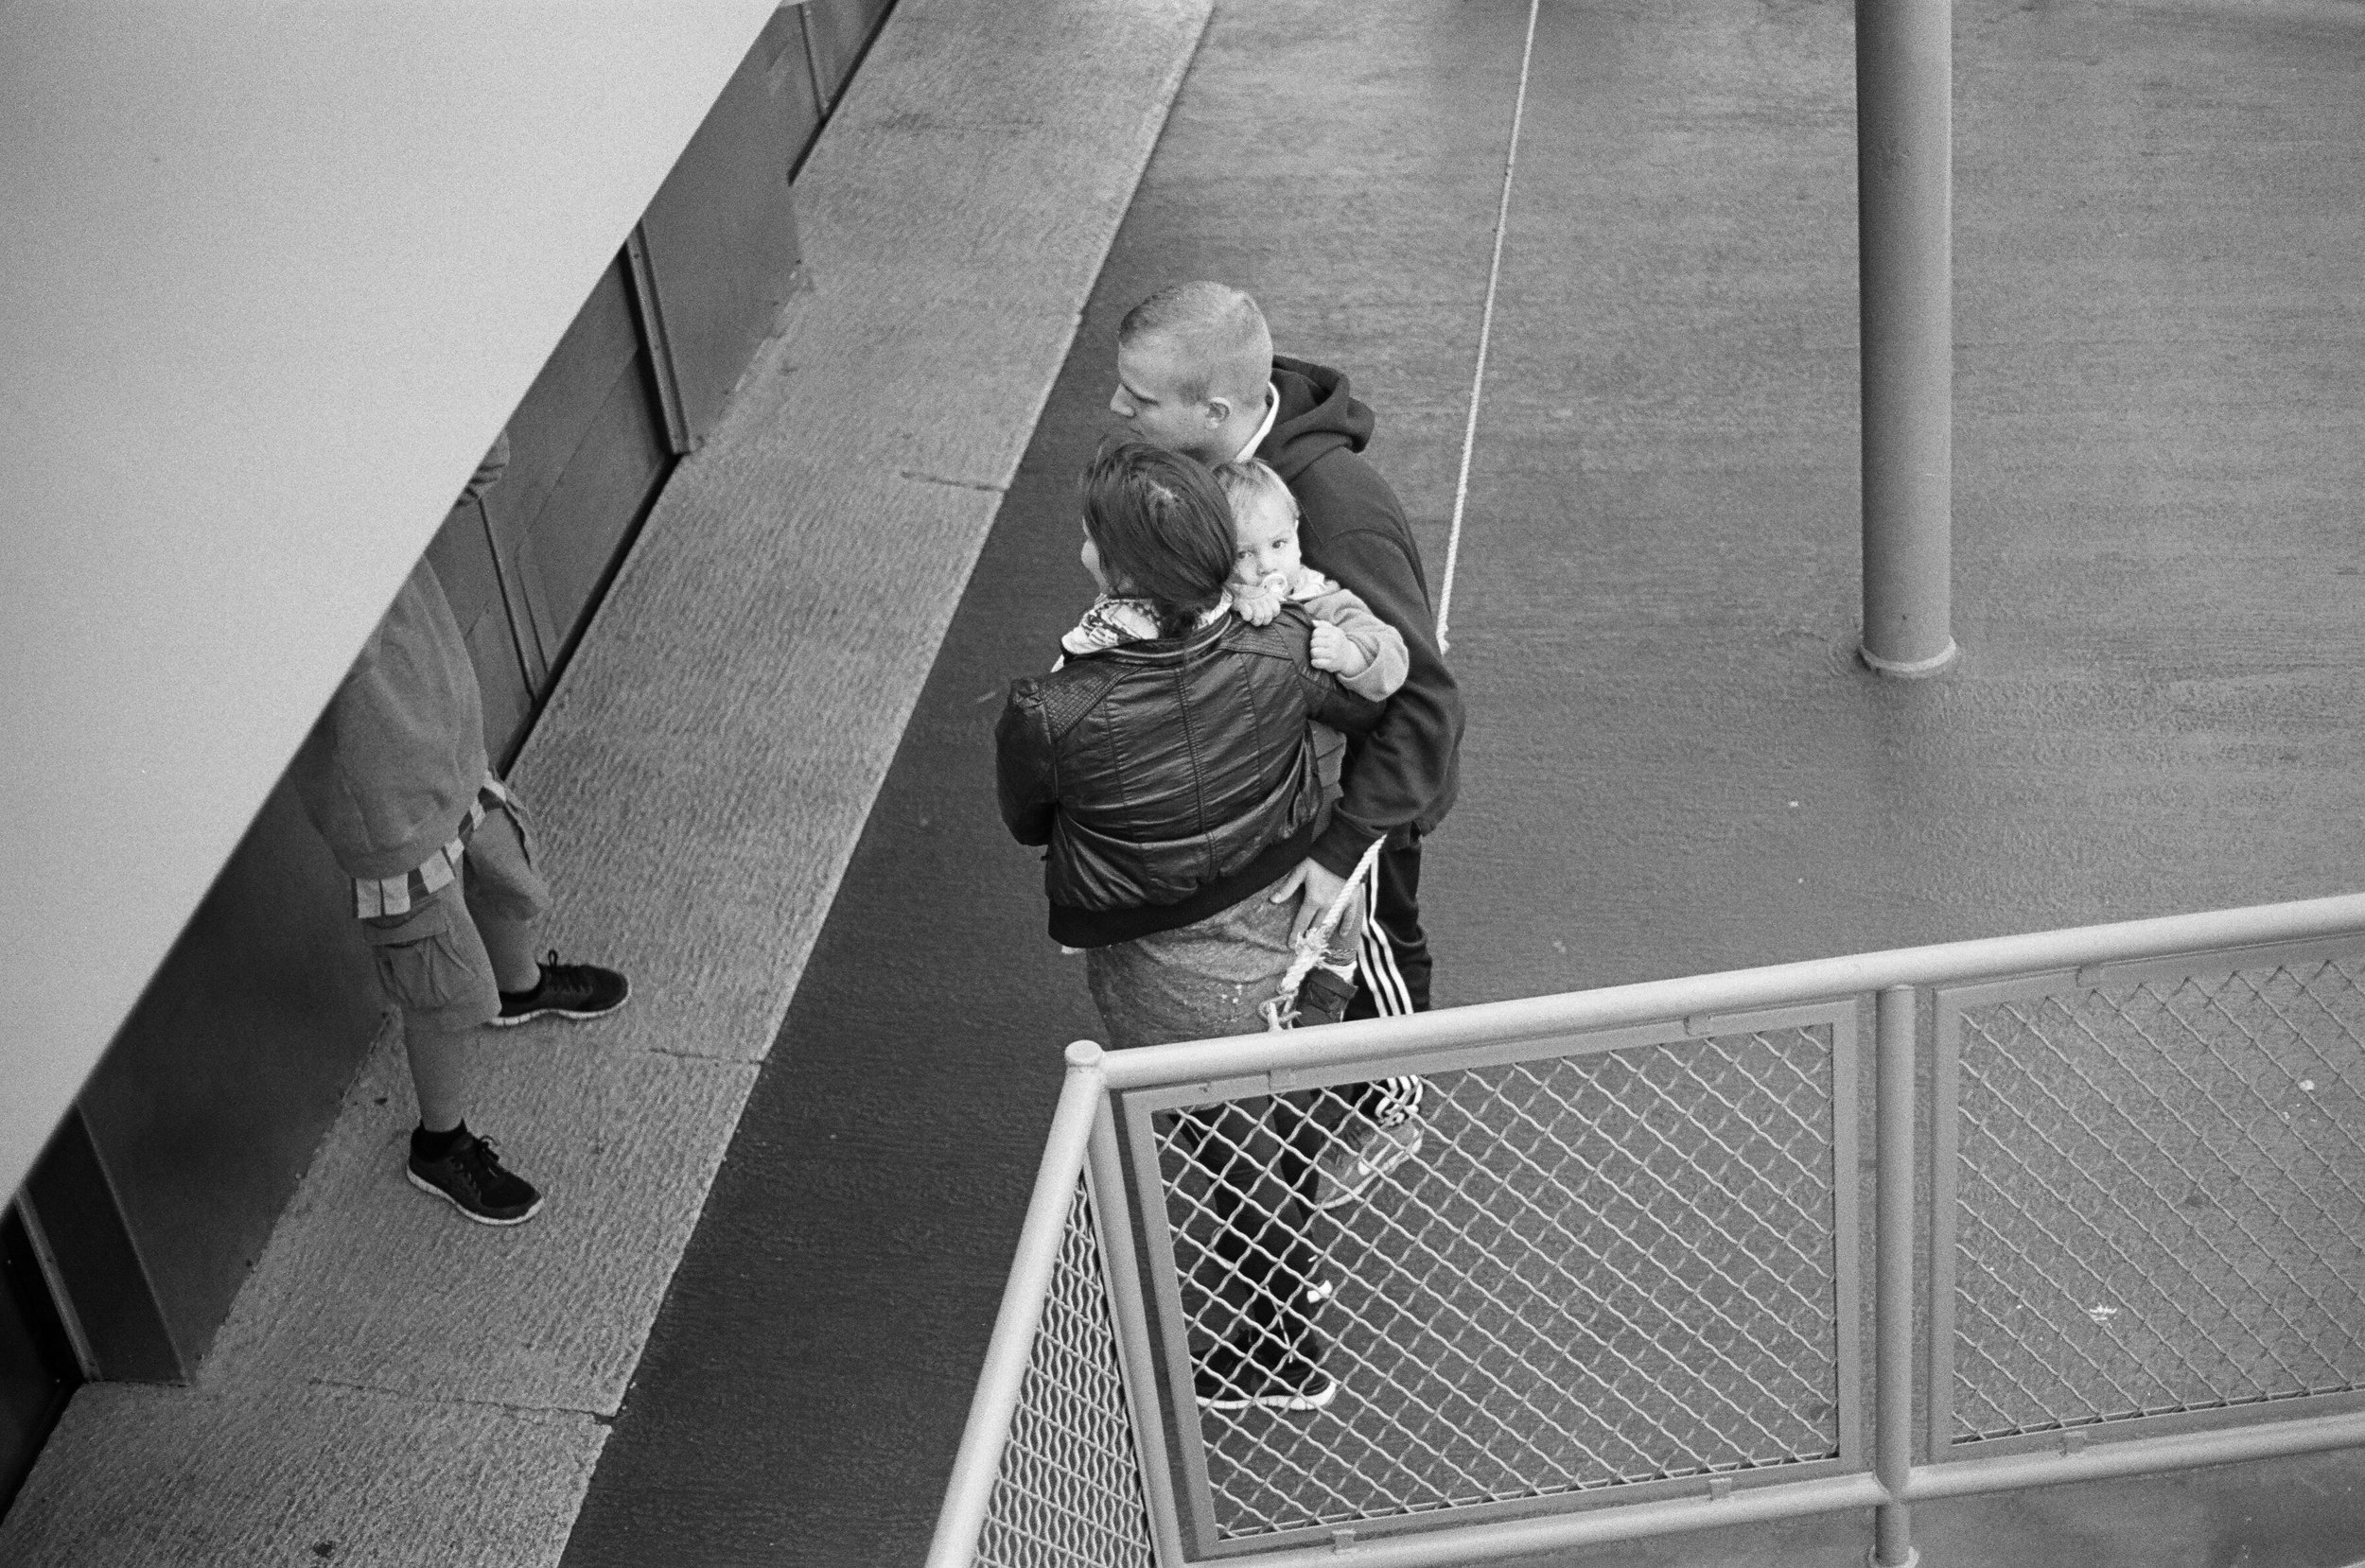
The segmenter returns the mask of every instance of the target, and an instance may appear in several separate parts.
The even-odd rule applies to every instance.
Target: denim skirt
[[[1297,899],[1271,904],[1270,886],[1194,924],[1085,951],[1088,984],[1112,1049],[1262,1032],[1267,1025],[1257,1009],[1275,995],[1293,956],[1289,930]]]

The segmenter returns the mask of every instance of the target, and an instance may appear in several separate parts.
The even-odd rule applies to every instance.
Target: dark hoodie
[[[1359,456],[1375,427],[1373,410],[1350,395],[1346,375],[1335,370],[1277,355],[1272,374],[1280,403],[1274,426],[1256,454],[1279,472],[1300,503],[1300,550],[1307,563],[1362,598],[1374,613],[1403,635],[1410,655],[1410,672],[1372,734],[1351,740],[1341,801],[1331,824],[1312,846],[1311,857],[1337,875],[1347,876],[1371,842],[1408,827],[1424,835],[1434,829],[1453,805],[1458,786],[1458,749],[1464,724],[1462,698],[1436,645],[1433,610],[1417,546],[1390,485]]]

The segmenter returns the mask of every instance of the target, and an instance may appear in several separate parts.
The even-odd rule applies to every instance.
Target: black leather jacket
[[[997,728],[999,799],[1005,822],[1021,844],[1047,845],[1045,879],[1052,937],[1072,947],[1095,947],[1191,924],[1270,884],[1303,859],[1327,816],[1306,723],[1316,717],[1350,733],[1369,732],[1384,707],[1349,693],[1309,663],[1310,618],[1292,603],[1269,627],[1254,627],[1232,615],[1182,638],[1129,644],[1072,658],[1055,673],[1014,681]]]

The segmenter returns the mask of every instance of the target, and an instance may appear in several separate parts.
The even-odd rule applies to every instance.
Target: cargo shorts
[[[466,840],[462,873],[413,904],[405,914],[362,917],[364,932],[384,994],[403,1014],[407,1030],[446,1033],[488,1022],[499,1017],[501,1002],[494,968],[477,923],[483,918],[529,924],[547,909],[551,892],[536,864],[526,811],[512,791],[490,808]]]

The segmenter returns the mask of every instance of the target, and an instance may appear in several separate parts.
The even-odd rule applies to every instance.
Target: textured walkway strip
[[[1208,16],[1208,0],[1060,0],[1011,9],[902,0],[797,181],[798,214],[812,283],[743,385],[726,427],[673,479],[512,776],[537,810],[559,899],[549,932],[566,954],[619,964],[636,983],[632,1004],[597,1024],[540,1024],[487,1043],[473,1122],[551,1193],[544,1215],[512,1233],[481,1230],[408,1190],[398,1152],[415,1112],[391,1038],[365,1067],[193,1388],[90,1387],[79,1394],[0,1532],[0,1559],[14,1567],[323,1561],[516,1567],[557,1562],[612,1417],[929,668]]]

